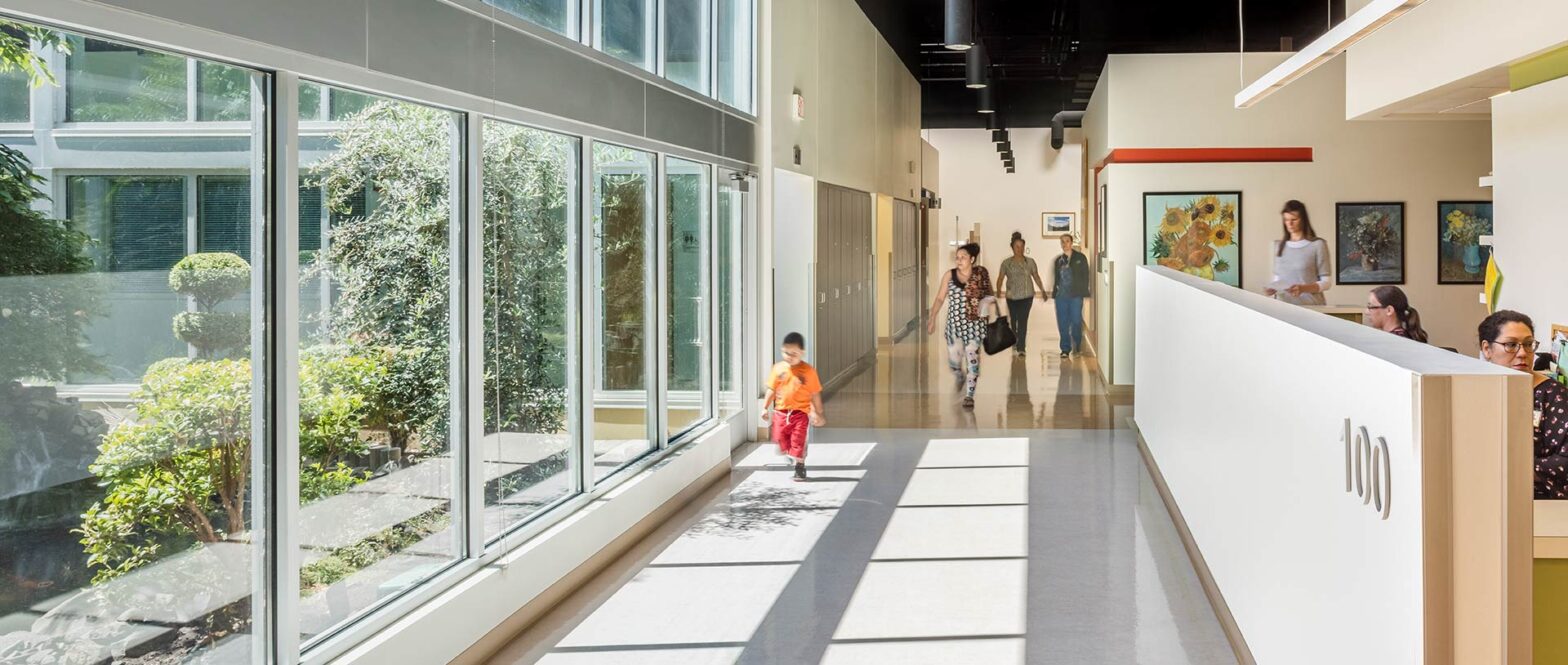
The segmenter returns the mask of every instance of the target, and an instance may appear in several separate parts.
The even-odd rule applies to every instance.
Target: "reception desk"
[[[1530,384],[1525,375],[1329,316],[1163,268],[1143,267],[1136,275],[1136,422],[1148,460],[1229,634],[1245,662],[1315,665],[1330,663],[1526,664],[1531,661],[1532,474]]]

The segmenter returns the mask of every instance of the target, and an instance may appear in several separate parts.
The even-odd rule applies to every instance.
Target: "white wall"
[[[1537,54],[1568,42],[1568,3],[1561,0],[1428,0],[1347,50],[1348,69],[1345,117],[1376,116],[1382,110],[1423,93],[1484,74],[1488,70]]]
[[[951,241],[964,237],[978,224],[982,250],[981,261],[996,279],[998,266],[1010,254],[1009,241],[1014,230],[1024,233],[1028,254],[1044,267],[1061,252],[1056,240],[1041,237],[1041,212],[1080,212],[1077,231],[1082,238],[1082,133],[1071,129],[1061,151],[1049,146],[1049,128],[1011,128],[1010,139],[1015,156],[1015,174],[1006,174],[988,129],[928,129],[928,141],[940,152],[943,207],[935,212],[938,219],[931,242],[939,247],[931,278],[936,279],[951,263]]]
[[[1499,306],[1525,312],[1536,321],[1538,339],[1547,340],[1551,324],[1568,325],[1568,273],[1565,269],[1564,241],[1568,239],[1568,213],[1563,204],[1564,163],[1568,163],[1568,77],[1534,86],[1494,100],[1493,113],[1494,188],[1496,217],[1494,247],[1496,259],[1504,277]]]
[[[1271,278],[1270,243],[1280,236],[1278,210],[1287,199],[1299,199],[1307,205],[1317,233],[1334,247],[1336,202],[1403,201],[1406,206],[1406,282],[1403,286],[1437,346],[1465,347],[1485,309],[1478,301],[1481,286],[1436,284],[1437,200],[1490,200],[1491,192],[1478,186],[1478,178],[1491,172],[1490,127],[1483,121],[1399,121],[1353,122],[1344,120],[1344,61],[1332,61],[1250,109],[1236,110],[1228,91],[1238,72],[1235,54],[1179,54],[1175,55],[1112,55],[1107,65],[1108,85],[1103,115],[1111,148],[1191,147],[1311,147],[1315,161],[1295,164],[1230,164],[1110,165],[1101,172],[1101,181],[1108,184],[1109,248],[1118,283],[1111,329],[1113,384],[1131,384],[1135,373],[1133,269],[1143,260],[1143,193],[1156,191],[1237,190],[1242,191],[1243,288],[1260,291]],[[1368,286],[1334,286],[1326,295],[1329,304],[1364,304]],[[1248,72],[1261,72],[1283,59],[1287,54],[1248,55]],[[1214,94],[1193,95],[1192,90],[1213,90]]]
[[[1500,664],[1529,662],[1530,609],[1512,599],[1529,588],[1531,500],[1528,376],[1163,268],[1137,270],[1140,355],[1161,360],[1138,364],[1135,421],[1213,579],[1256,662],[1271,665],[1342,663]],[[1345,489],[1356,467],[1348,463],[1344,435],[1347,418],[1353,431],[1365,430],[1387,465],[1387,518],[1362,495]]]

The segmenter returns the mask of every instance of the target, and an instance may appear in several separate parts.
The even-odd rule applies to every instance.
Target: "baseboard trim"
[[[1138,448],[1159,495],[1169,514],[1205,593],[1237,660],[1238,665],[1258,665],[1247,644],[1191,533],[1189,528],[1160,471],[1136,422],[1132,422],[1132,428],[1137,438]]]

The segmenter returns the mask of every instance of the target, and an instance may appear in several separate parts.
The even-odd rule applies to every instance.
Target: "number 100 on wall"
[[[1350,418],[1345,418],[1341,435],[1344,449],[1344,491],[1360,498],[1363,505],[1369,505],[1380,514],[1380,519],[1387,520],[1391,509],[1391,479],[1389,449],[1386,440],[1380,436],[1374,440],[1365,426],[1354,427]]]

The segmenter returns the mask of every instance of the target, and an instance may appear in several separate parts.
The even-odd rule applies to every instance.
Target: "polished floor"
[[[1057,359],[1053,337],[1040,331],[1029,356],[986,358],[974,411],[961,408],[942,353],[916,336],[881,352],[877,366],[836,393],[827,403],[831,426],[814,432],[808,455],[812,480],[796,484],[768,443],[739,448],[732,473],[496,655],[492,662],[505,664],[958,663],[1166,664],[1236,662],[1127,429],[1118,427],[1131,408],[1104,395],[1091,358]]]

